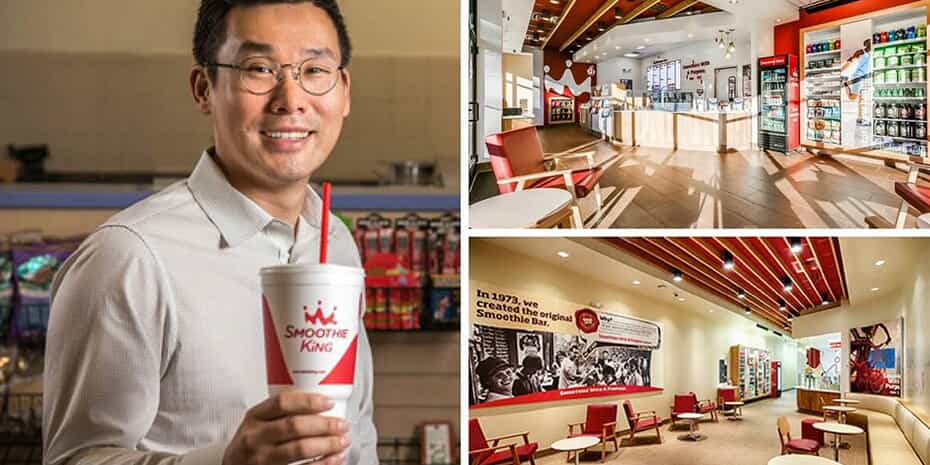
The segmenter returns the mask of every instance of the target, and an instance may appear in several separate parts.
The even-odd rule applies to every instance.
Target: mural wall
[[[547,49],[544,53],[544,68],[545,121],[546,125],[570,121],[566,119],[557,117],[553,118],[551,110],[553,98],[565,102],[560,97],[569,98],[574,100],[572,107],[574,117],[571,121],[578,122],[578,113],[580,105],[589,101],[592,94],[592,90],[597,84],[597,68],[595,64],[579,63],[572,62],[571,55]],[[556,103],[556,107],[560,107],[561,103]]]

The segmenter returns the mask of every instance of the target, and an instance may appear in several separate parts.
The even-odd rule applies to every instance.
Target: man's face
[[[216,78],[209,97],[209,111],[213,114],[216,145],[223,166],[228,173],[253,186],[274,188],[304,181],[324,162],[337,142],[343,121],[350,111],[350,85],[348,71],[339,72],[335,87],[325,95],[316,96],[308,94],[293,77],[293,67],[286,67],[286,75],[270,93],[258,95],[249,92],[242,85],[239,71],[227,68],[216,68]],[[298,64],[313,56],[329,61],[338,67],[341,55],[335,26],[323,10],[309,3],[233,7],[226,19],[226,39],[217,54],[217,63],[240,64],[245,58],[266,57],[279,64]]]
[[[496,393],[510,395],[512,394],[512,387],[515,380],[515,375],[512,368],[505,368],[494,373],[491,377],[491,381],[489,384],[489,390]]]

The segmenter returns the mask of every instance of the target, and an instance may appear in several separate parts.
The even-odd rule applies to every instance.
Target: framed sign
[[[423,465],[447,465],[455,463],[455,444],[452,422],[440,420],[441,421],[430,421],[422,423],[420,428],[421,432],[421,459],[420,463]]]

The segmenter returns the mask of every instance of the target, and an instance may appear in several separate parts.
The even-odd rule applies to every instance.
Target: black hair
[[[341,60],[340,64],[343,68],[348,65],[351,55],[351,44],[346,25],[336,0],[201,0],[193,37],[193,55],[197,64],[202,65],[215,62],[218,51],[226,39],[226,17],[233,8],[270,4],[295,3],[303,3],[308,2],[325,11],[334,24],[337,33],[340,50]],[[208,71],[210,78],[215,80],[215,68],[210,67]]]

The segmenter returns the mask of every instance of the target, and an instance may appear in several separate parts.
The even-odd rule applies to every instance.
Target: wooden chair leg
[[[905,201],[902,200],[902,202],[899,208],[895,224],[895,229],[902,229],[905,227],[907,216],[909,209],[909,204]]]
[[[658,425],[657,425],[656,429],[658,438],[660,443],[662,443],[662,439],[660,429]]]
[[[606,447],[607,443],[606,439],[603,439],[602,442],[602,456],[601,463],[604,463],[606,458]]]
[[[532,453],[530,456],[529,454],[529,459],[530,465],[535,465],[534,456]]]

